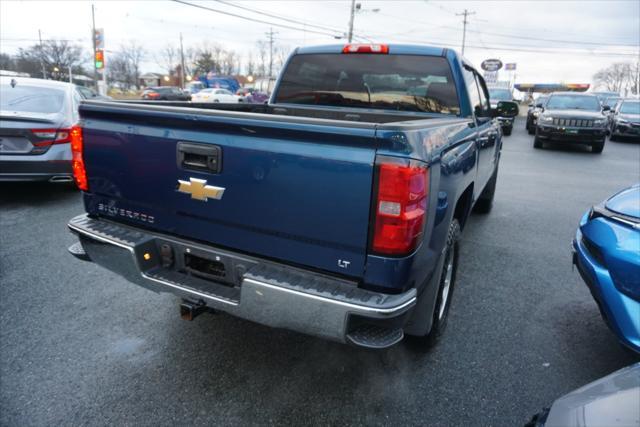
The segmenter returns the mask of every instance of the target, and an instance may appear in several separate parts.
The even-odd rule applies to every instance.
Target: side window
[[[471,107],[474,113],[474,114],[478,115],[482,110],[482,106],[480,94],[478,88],[476,81],[474,72],[465,68],[463,70],[465,83],[469,94]]]
[[[480,98],[482,106],[482,110],[487,114],[490,110],[490,105],[488,93],[483,78],[476,74],[476,77],[480,94]]]

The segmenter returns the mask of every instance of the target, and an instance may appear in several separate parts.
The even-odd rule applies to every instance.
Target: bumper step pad
[[[352,343],[359,346],[375,349],[381,349],[389,347],[397,343],[403,339],[404,334],[402,328],[394,329],[390,329],[374,325],[368,325],[361,325],[347,334],[347,339]]]

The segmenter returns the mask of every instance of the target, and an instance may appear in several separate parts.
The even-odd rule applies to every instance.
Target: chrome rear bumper
[[[72,254],[81,259],[88,259],[122,276],[131,282],[156,292],[168,292],[242,318],[273,327],[288,329],[337,341],[375,348],[389,347],[403,338],[402,327],[416,301],[416,289],[395,295],[378,293],[358,288],[356,283],[341,279],[219,249],[213,247],[154,233],[108,221],[81,215],[69,221],[68,228],[78,235],[82,248],[73,245]],[[185,254],[195,254],[206,259],[216,260],[223,266],[225,273],[220,281],[205,279],[188,274],[182,260]],[[162,263],[161,247],[170,245],[175,256],[175,263],[168,267]]]

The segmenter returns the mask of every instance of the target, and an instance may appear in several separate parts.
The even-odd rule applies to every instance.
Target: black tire
[[[459,223],[457,219],[453,219],[449,227],[443,255],[443,262],[441,268],[436,277],[439,277],[436,303],[434,308],[432,324],[430,331],[423,336],[413,336],[409,337],[412,342],[418,345],[421,349],[425,350],[433,347],[442,335],[446,327],[454,289],[458,263],[460,228]]]
[[[612,132],[611,131],[609,138],[610,141],[617,141],[618,139],[618,137]]]
[[[530,124],[528,124],[527,129],[528,134],[531,135],[535,134],[535,128]]]
[[[543,148],[543,142],[539,139],[537,129],[536,129],[535,133],[534,142],[533,144],[534,148],[539,149]]]
[[[591,145],[592,153],[598,154],[602,153],[605,143],[604,139],[603,141],[598,142],[594,143]]]
[[[475,205],[473,210],[477,213],[486,214],[490,212],[492,208],[494,199],[498,173],[498,168],[497,166],[493,174],[480,195]]]
[[[503,133],[506,137],[507,136],[511,135],[512,131],[512,126],[507,127],[503,128]]]

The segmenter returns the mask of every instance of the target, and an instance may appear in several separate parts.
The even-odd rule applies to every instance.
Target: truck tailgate
[[[243,252],[357,277],[363,276],[366,256],[375,151],[375,126],[371,124],[329,121],[246,113],[213,112],[182,108],[132,106],[94,103],[81,105],[84,134],[84,157],[89,180],[89,191],[84,196],[88,213]],[[206,170],[208,160],[218,165],[220,171]],[[183,148],[188,154],[179,154]]]

